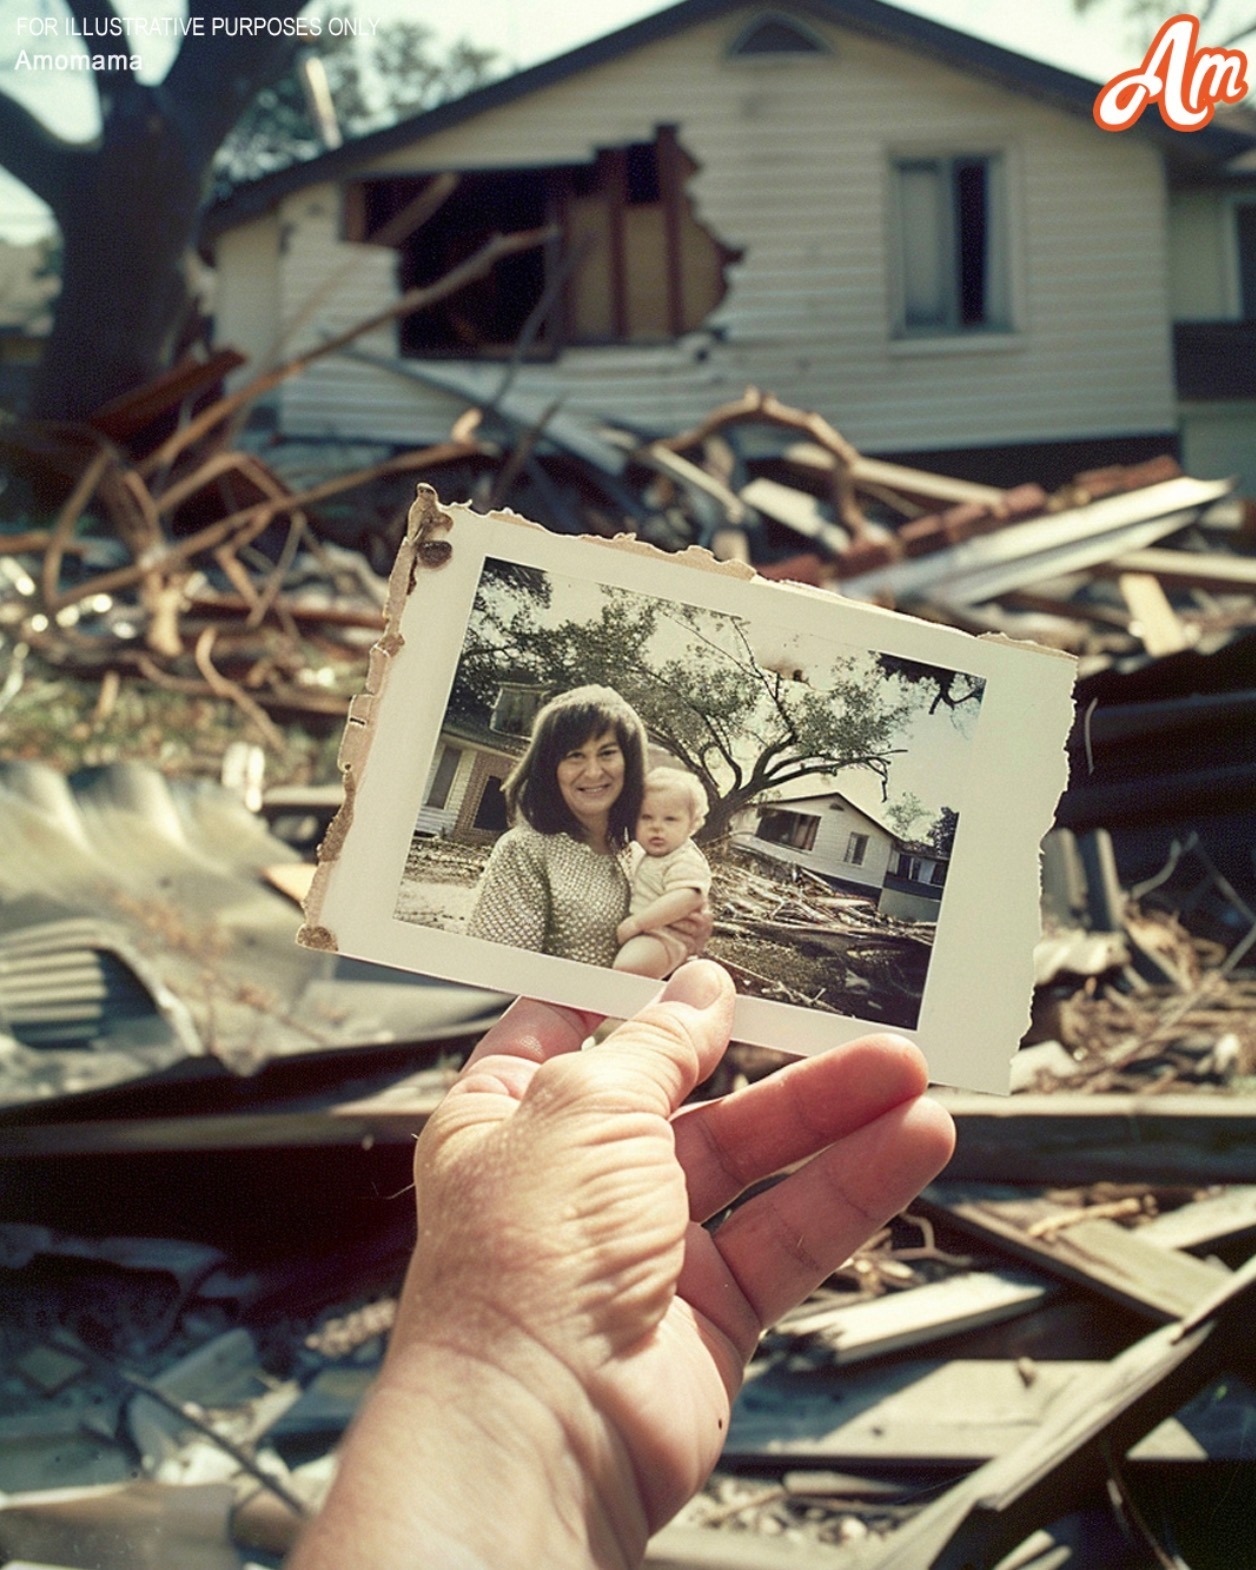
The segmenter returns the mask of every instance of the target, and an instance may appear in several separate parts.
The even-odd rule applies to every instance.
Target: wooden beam
[[[606,196],[609,218],[610,268],[613,325],[616,338],[621,341],[628,340],[630,327],[628,307],[627,272],[626,208],[628,192],[627,153],[623,147],[601,151],[599,157],[603,171],[602,187]]]
[[[1118,575],[1129,572],[1151,574],[1163,583],[1237,593],[1256,593],[1256,559],[1242,556],[1148,548],[1123,554],[1110,562],[1096,566],[1092,570],[1100,575]]]
[[[1008,1270],[968,1272],[876,1298],[835,1306],[806,1304],[775,1326],[776,1333],[802,1337],[813,1336],[823,1343],[837,1365],[844,1366],[1002,1322],[1039,1308],[1055,1291],[1051,1283],[1027,1272]]]
[[[1139,636],[1148,654],[1155,658],[1184,651],[1191,643],[1185,628],[1170,604],[1158,578],[1148,573],[1125,571],[1118,576],[1118,583],[1121,594],[1130,612],[1132,632]]]
[[[861,1570],[952,1570],[996,1564],[1043,1523],[1057,1520],[1084,1499],[1138,1440],[1179,1409],[1217,1374],[1251,1362],[1249,1326],[1252,1307],[1253,1272],[1247,1268],[1228,1283],[1229,1295],[1206,1314],[1159,1328],[1084,1380],[1076,1381],[1052,1407],[1037,1431],[961,1482],[895,1532],[887,1544],[857,1561]]]
[[[1171,1184],[1256,1183],[1256,1096],[1165,1095],[1152,1098],[1133,1094],[1090,1095],[1062,1093],[1000,1097],[941,1091],[937,1096],[957,1120],[957,1151],[945,1173],[945,1179],[1065,1186],[1107,1181]]]
[[[1022,1195],[1001,1186],[933,1184],[918,1203],[922,1208],[1064,1280],[1096,1292],[1154,1320],[1167,1321],[1183,1317],[1213,1294],[1228,1272],[1221,1266],[1143,1241],[1135,1231],[1107,1219],[1083,1219],[1067,1225],[1064,1208],[1043,1197]]]
[[[667,299],[669,331],[672,337],[679,337],[685,330],[682,257],[681,253],[683,205],[685,200],[683,185],[684,174],[675,126],[664,125],[657,128],[656,153],[666,252]]]

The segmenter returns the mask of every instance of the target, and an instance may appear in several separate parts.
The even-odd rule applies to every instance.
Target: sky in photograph
[[[562,0],[541,7],[535,0],[461,0],[457,7],[436,6],[429,0],[352,0],[355,14],[365,25],[401,18],[427,23],[439,39],[451,42],[460,36],[496,51],[510,68],[522,68],[561,53],[664,8],[635,0]],[[1143,40],[1126,19],[1124,0],[1101,0],[1084,18],[1077,15],[1074,0],[904,0],[902,8],[1099,81],[1138,62]],[[66,17],[61,0],[0,0],[0,84],[62,135],[75,139],[91,133],[96,108],[90,83],[82,73],[21,73],[13,68],[20,48],[32,49],[31,21]],[[47,211],[21,186],[0,170],[0,236],[16,240],[31,239],[48,228]],[[119,14],[150,18],[181,16],[182,0],[114,0]],[[145,78],[159,79],[168,63],[169,46],[144,40]],[[247,15],[247,0],[236,8]]]

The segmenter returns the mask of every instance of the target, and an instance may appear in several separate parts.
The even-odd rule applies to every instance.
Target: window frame
[[[768,844],[774,844],[805,853],[813,850],[821,819],[815,814],[798,812],[787,806],[772,805],[762,809],[753,836]],[[781,822],[786,831],[783,837],[765,835],[760,831],[768,820]],[[788,820],[788,826],[784,824],[783,820]]]
[[[970,142],[899,144],[889,148],[885,165],[889,345],[892,353],[949,352],[976,348],[997,350],[1018,347],[1024,342],[1018,214],[1019,160],[1014,144],[977,139]],[[946,250],[939,266],[948,296],[941,321],[908,322],[908,267],[906,195],[903,174],[911,165],[932,165],[947,173],[946,192],[951,198],[939,214],[939,242]],[[961,263],[958,248],[960,234],[954,222],[954,175],[959,165],[981,163],[987,167],[987,226],[994,234],[987,248],[984,321],[965,323],[960,319]]]
[[[727,45],[724,54],[725,62],[738,67],[755,67],[767,64],[787,64],[791,66],[818,62],[831,63],[836,57],[834,46],[817,27],[785,8],[768,6],[757,11],[739,26]],[[803,47],[795,49],[758,50],[747,51],[745,46],[765,25],[779,24],[798,38]]]
[[[1245,298],[1243,258],[1241,240],[1240,211],[1244,209],[1256,210],[1256,190],[1227,193],[1226,208],[1226,243],[1224,253],[1225,279],[1229,300],[1231,319],[1237,322],[1256,322],[1256,279],[1253,283],[1253,298],[1249,303]]]

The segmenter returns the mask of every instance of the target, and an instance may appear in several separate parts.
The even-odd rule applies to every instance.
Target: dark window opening
[[[869,835],[852,832],[848,838],[845,860],[850,864],[856,866],[863,866],[869,842]]]
[[[813,848],[820,820],[816,816],[777,809],[767,809],[762,813],[755,836],[770,843],[779,844],[806,851]]]
[[[489,777],[486,781],[476,812],[473,824],[474,829],[495,833],[504,833],[508,825],[505,798],[500,779]]]
[[[984,160],[962,160],[955,165],[954,194],[956,209],[957,277],[959,320],[965,326],[984,324],[988,316],[987,280],[988,214],[987,168]]]
[[[401,249],[397,285],[404,291],[436,282],[479,250],[494,234],[541,228],[554,218],[551,190],[546,170],[474,172],[463,176],[453,194]],[[402,355],[509,350],[515,343],[545,287],[546,258],[543,246],[501,259],[489,274],[428,309],[404,317],[397,328]],[[373,182],[367,187],[366,215],[369,232],[374,232],[412,198],[423,182],[397,180]]]
[[[590,163],[549,169],[494,170],[462,174],[456,191],[411,238],[399,246],[398,284],[402,290],[433,283],[480,248],[492,235],[553,225],[560,238],[499,262],[491,274],[433,307],[403,318],[397,326],[400,352],[406,356],[510,354],[526,331],[529,354],[550,356],[565,345],[667,341],[698,327],[723,299],[727,286],[724,269],[741,254],[722,245],[696,218],[685,186],[698,167],[679,145],[673,128],[661,127],[654,141],[601,150]],[[345,190],[345,234],[353,241],[377,233],[424,189],[423,178],[369,180]]]

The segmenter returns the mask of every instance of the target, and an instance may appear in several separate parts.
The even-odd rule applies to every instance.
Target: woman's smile
[[[567,753],[557,764],[557,781],[563,801],[582,827],[604,830],[609,810],[618,799],[624,783],[625,761],[615,732],[607,731]]]

